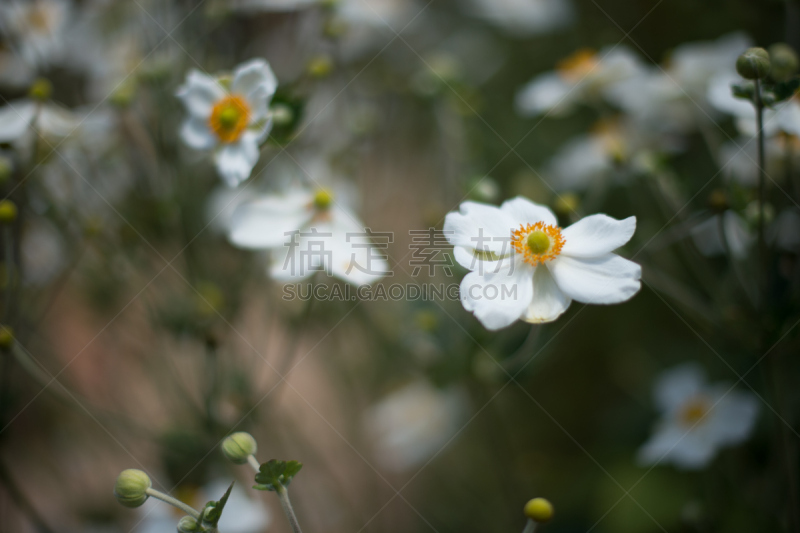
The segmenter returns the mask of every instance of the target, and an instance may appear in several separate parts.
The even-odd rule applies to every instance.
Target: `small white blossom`
[[[64,0],[5,0],[0,6],[0,31],[11,43],[12,51],[29,66],[34,67],[50,64],[62,56],[66,24],[70,13],[69,4]]]
[[[383,467],[398,472],[420,465],[440,451],[460,428],[467,411],[467,398],[463,390],[455,387],[440,390],[423,380],[416,380],[391,393],[369,408],[364,417],[365,430],[373,439],[377,457]]]
[[[720,448],[741,443],[749,436],[755,424],[758,408],[757,400],[751,393],[733,390],[726,384],[706,385],[702,369],[697,364],[689,363],[667,371],[661,375],[655,385],[654,396],[657,408],[661,411],[662,417],[650,439],[639,450],[638,459],[641,464],[650,465],[662,462],[671,463],[682,469],[700,469],[707,465],[714,457]]]
[[[640,288],[641,267],[611,252],[628,242],[635,231],[636,219],[632,217],[619,221],[602,214],[589,216],[564,229],[559,228],[555,216],[548,208],[518,196],[498,207],[472,202],[461,203],[460,211],[447,214],[444,226],[445,235],[454,247],[454,258],[463,266],[471,270],[462,281],[460,288],[462,303],[487,329],[494,330],[506,327],[518,320],[537,323],[553,321],[567,309],[573,300],[595,304],[612,304],[629,300]]]
[[[385,275],[388,270],[388,264],[385,258],[374,249],[363,225],[351,211],[342,205],[332,192],[326,189],[313,190],[296,188],[284,194],[265,195],[241,204],[234,213],[230,223],[229,240],[241,248],[271,250],[270,274],[274,279],[287,283],[294,283],[309,277],[318,271],[323,271],[357,286],[370,284]]]
[[[575,18],[574,8],[570,0],[472,0],[467,3],[471,12],[493,24],[508,31],[511,35],[528,36],[549,32],[569,25]]]
[[[189,73],[185,84],[178,89],[177,96],[183,101],[189,115],[181,130],[181,137],[188,146],[197,150],[213,150],[213,156],[218,172],[229,186],[234,187],[249,177],[259,157],[259,145],[267,136],[272,126],[268,105],[277,87],[277,80],[267,62],[262,59],[255,59],[238,66],[230,80],[222,77],[213,78],[195,69]]]

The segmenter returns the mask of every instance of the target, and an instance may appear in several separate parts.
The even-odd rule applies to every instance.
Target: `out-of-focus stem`
[[[528,519],[528,521],[522,533],[533,533],[536,531],[537,527],[537,523],[534,521],[530,519]]]
[[[173,506],[185,512],[189,515],[196,519],[199,519],[200,513],[192,507],[177,499],[152,488],[147,488],[146,493],[147,495],[160,500]]]
[[[284,486],[277,486],[276,491],[278,496],[283,510],[287,518],[294,533],[302,533],[296,516],[289,498],[288,491]]]
[[[759,258],[758,262],[759,298],[759,313],[763,315],[766,305],[766,277],[767,255],[765,236],[764,206],[765,202],[765,141],[763,127],[763,105],[760,92],[761,88],[760,81],[756,78],[755,83],[754,101],[756,113],[758,144],[758,237],[758,254]]]

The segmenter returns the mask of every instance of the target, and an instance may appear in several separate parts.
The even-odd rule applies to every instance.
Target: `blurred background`
[[[290,531],[276,498],[250,489],[252,472],[225,462],[217,446],[231,431],[249,431],[259,442],[258,460],[293,459],[305,465],[290,487],[296,510],[306,532],[433,531],[515,532],[525,527],[522,505],[534,495],[551,499],[557,515],[545,532],[798,531],[798,308],[797,121],[770,131],[766,158],[768,243],[766,305],[758,308],[756,145],[742,118],[714,98],[717,82],[727,91],[737,56],[750,45],[799,44],[800,6],[789,0],[345,0],[326,2],[311,0],[4,0],[0,8],[0,191],[19,211],[2,222],[2,324],[0,368],[0,527],[5,531],[173,531],[180,515],[151,500],[136,511],[119,506],[112,493],[115,477],[125,467],[146,470],[157,488],[198,506],[218,497],[232,479],[242,491],[220,528],[228,532]],[[282,285],[268,277],[264,253],[237,249],[227,239],[231,213],[239,203],[299,182],[310,169],[313,181],[344,184],[365,227],[394,234],[385,252],[394,275],[381,283],[459,283],[466,269],[415,270],[413,230],[441,229],[445,215],[466,199],[496,204],[520,194],[553,209],[563,227],[593,212],[638,219],[636,235],[619,253],[643,265],[643,288],[631,301],[611,307],[575,304],[554,323],[488,331],[456,301],[284,301]],[[248,181],[233,189],[223,184],[207,154],[191,150],[179,138],[186,112],[175,94],[192,68],[209,73],[229,72],[251,58],[266,58],[280,83],[271,103],[275,123]],[[723,449],[699,469],[669,463],[643,464],[636,456],[660,420],[652,389],[663,371],[689,361],[700,365],[709,379],[751,394],[760,411],[745,440]]]

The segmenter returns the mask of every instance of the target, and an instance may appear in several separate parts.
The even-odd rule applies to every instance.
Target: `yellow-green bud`
[[[117,88],[111,95],[109,99],[112,104],[118,107],[124,108],[129,106],[135,97],[136,89],[136,84],[132,81],[128,81]]]
[[[285,104],[280,103],[276,103],[270,109],[273,122],[276,126],[283,126],[291,124],[294,119],[294,113],[291,107]]]
[[[329,208],[333,201],[333,196],[331,192],[326,189],[320,189],[315,193],[313,201],[314,205],[317,209],[321,211],[325,210]]]
[[[546,499],[542,498],[534,498],[527,502],[523,511],[526,517],[536,522],[543,523],[550,521],[553,518],[554,512],[552,504]]]
[[[250,455],[254,455],[257,450],[257,444],[255,439],[247,432],[237,432],[227,437],[222,444],[222,452],[227,459],[236,464],[243,464],[247,462]]]
[[[36,100],[43,101],[49,99],[52,94],[53,88],[52,83],[45,78],[37,78],[29,89],[29,96]]]
[[[323,78],[327,76],[332,72],[334,65],[330,57],[326,56],[319,56],[312,59],[308,64],[307,71],[310,76],[317,78]]]
[[[554,207],[559,214],[566,215],[575,213],[580,205],[580,200],[577,195],[570,193],[563,193],[558,196],[555,202]]]
[[[13,223],[16,219],[18,214],[18,210],[16,204],[11,200],[6,199],[4,200],[0,200],[0,224],[9,224]]]
[[[770,73],[770,57],[766,50],[762,48],[754,47],[746,50],[743,54],[739,56],[736,62],[736,70],[745,79],[753,80],[765,78]]]
[[[0,348],[7,349],[11,347],[14,339],[13,330],[10,326],[4,325],[0,325]]]
[[[147,490],[153,486],[149,477],[144,471],[133,469],[125,469],[118,477],[115,484],[114,493],[119,503],[127,507],[135,508],[141,506],[148,498]]]
[[[190,516],[183,516],[179,521],[177,525],[177,533],[194,533],[202,531],[196,519]]]
[[[13,166],[11,160],[6,157],[0,156],[0,184],[7,182],[11,178],[13,170]]]
[[[548,251],[551,245],[550,239],[546,233],[542,231],[533,231],[527,238],[527,245],[532,253],[537,254],[542,254]]]
[[[800,64],[797,54],[792,47],[785,43],[775,43],[769,49],[769,56],[771,65],[771,69],[770,73],[771,77],[777,81],[785,81],[792,77],[797,71]]]

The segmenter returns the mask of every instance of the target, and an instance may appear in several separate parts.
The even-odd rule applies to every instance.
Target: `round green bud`
[[[743,54],[739,56],[736,62],[736,70],[745,79],[753,80],[765,78],[769,74],[770,68],[770,57],[766,50],[762,48],[754,47],[746,50]]]
[[[554,512],[552,504],[546,499],[542,498],[534,498],[527,502],[523,511],[526,517],[536,522],[543,523],[550,521],[553,518]]]
[[[29,89],[29,96],[36,100],[43,101],[49,99],[52,94],[53,88],[52,83],[45,78],[38,78],[33,83]]]
[[[580,204],[580,200],[578,196],[573,193],[561,193],[556,199],[554,206],[555,210],[560,214],[565,215],[572,214],[576,212]]]
[[[550,239],[546,233],[542,231],[532,231],[527,238],[527,245],[531,252],[535,254],[542,254],[548,251],[551,245]]]
[[[114,90],[109,99],[112,104],[118,107],[123,108],[127,107],[131,104],[135,97],[136,91],[136,83],[130,81],[123,84]]]
[[[11,347],[13,343],[14,337],[13,330],[10,326],[4,325],[0,325],[0,349],[7,349]]]
[[[310,76],[317,78],[323,78],[328,76],[333,71],[334,65],[332,59],[327,56],[319,56],[312,59],[308,64],[307,71]]]
[[[271,107],[270,111],[273,122],[276,126],[285,126],[291,124],[294,119],[294,113],[291,107],[285,104],[277,103]]]
[[[7,182],[11,178],[13,170],[13,165],[11,161],[8,157],[0,156],[0,184]]]
[[[313,201],[314,205],[319,211],[323,211],[329,208],[333,201],[333,196],[331,192],[326,189],[320,189],[315,193]]]
[[[18,214],[18,209],[15,203],[11,200],[6,199],[4,200],[0,200],[0,224],[9,224],[13,223],[16,219]]]
[[[257,450],[257,442],[248,432],[237,432],[227,437],[222,444],[222,452],[227,459],[236,464],[243,464],[247,462],[250,455],[254,455]]]
[[[179,521],[177,525],[177,533],[194,533],[202,531],[202,527],[198,524],[196,519],[190,516],[183,516]]]
[[[149,477],[144,471],[133,469],[125,469],[118,477],[115,484],[114,493],[119,503],[127,507],[135,508],[141,506],[148,498],[147,490],[153,486]]]
[[[769,56],[771,65],[771,69],[770,73],[771,77],[777,81],[785,81],[792,77],[797,71],[800,64],[797,54],[792,47],[785,43],[776,43],[769,47]]]

